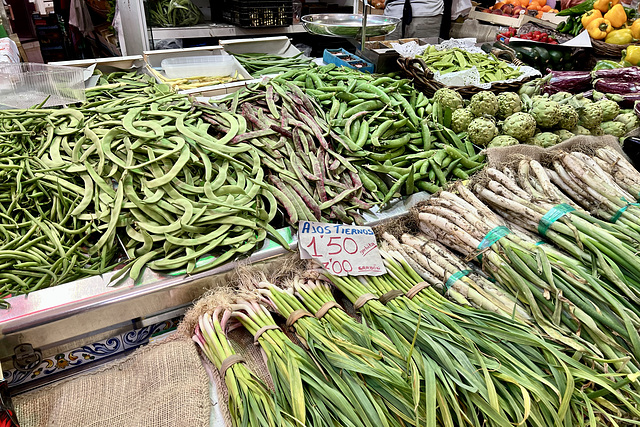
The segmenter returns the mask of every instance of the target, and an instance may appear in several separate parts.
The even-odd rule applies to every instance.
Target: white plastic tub
[[[211,55],[209,56],[198,56],[169,58],[162,60],[161,65],[165,73],[168,78],[184,78],[204,76],[230,76],[237,70],[235,57],[228,55]]]

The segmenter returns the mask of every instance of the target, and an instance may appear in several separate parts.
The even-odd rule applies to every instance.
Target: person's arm
[[[384,9],[386,1],[384,0],[368,0],[369,4],[373,6],[376,9]]]

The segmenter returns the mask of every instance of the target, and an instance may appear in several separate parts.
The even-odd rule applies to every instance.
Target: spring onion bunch
[[[235,427],[270,427],[293,426],[288,417],[283,417],[275,402],[273,394],[259,378],[242,363],[229,363],[234,361],[239,361],[225,334],[225,328],[230,312],[217,308],[212,313],[205,313],[200,316],[192,340],[197,343],[204,354],[221,372],[227,388],[229,396],[228,404],[231,417]]]
[[[292,342],[277,325],[267,309],[255,301],[244,301],[231,305],[232,317],[236,318],[257,340],[266,357],[267,367],[273,379],[275,390],[275,400],[287,413],[292,415],[295,422],[300,425],[336,427],[337,426],[360,427],[377,427],[370,420],[371,414],[367,412],[355,401],[345,398],[347,391],[353,389],[347,382],[348,380],[337,375],[325,374],[315,360],[300,347]]]
[[[349,387],[341,390],[345,397],[364,416],[368,418],[367,422],[376,426],[387,426],[422,425],[420,413],[416,411],[420,404],[420,381],[411,382],[404,370],[405,366],[387,362],[378,352],[356,344],[332,328],[330,324],[323,324],[305,309],[300,300],[294,296],[292,287],[287,291],[272,284],[263,282],[261,293],[282,316],[288,319],[287,324],[293,326],[299,338],[328,377],[336,381],[343,381]]]

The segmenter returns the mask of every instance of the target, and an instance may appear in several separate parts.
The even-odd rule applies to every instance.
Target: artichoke
[[[451,119],[451,127],[454,132],[458,133],[467,131],[469,124],[476,118],[473,114],[469,109],[465,108],[461,108],[453,111]]]
[[[561,129],[562,130],[557,130],[553,132],[555,134],[559,136],[562,142],[563,141],[569,139],[574,136],[574,133],[570,132],[569,130]]]
[[[567,92],[563,92],[561,91],[551,95],[549,99],[556,102],[562,102],[572,98],[573,96],[571,93]]]
[[[614,121],[609,121],[602,123],[600,127],[605,135],[612,135],[620,138],[624,136],[627,132],[625,124],[620,122]]]
[[[541,128],[551,128],[559,122],[560,118],[560,107],[557,102],[546,99],[536,101],[533,105],[533,107],[530,113]]]
[[[575,135],[591,135],[591,131],[588,129],[582,126],[579,125],[570,131]]]
[[[579,116],[576,110],[572,107],[568,105],[564,104],[559,106],[560,121],[559,119],[558,126],[562,129],[569,130],[575,128],[579,120]]]
[[[601,106],[596,103],[592,103],[590,104],[586,104],[582,110],[579,114],[579,124],[591,130],[599,128],[599,127],[603,120],[603,112]]]
[[[624,113],[618,115],[614,120],[615,122],[619,122],[625,125],[626,132],[630,132],[640,126],[640,122],[635,114],[636,113]]]
[[[513,114],[522,110],[522,104],[520,98],[516,93],[512,92],[504,92],[497,96],[498,105],[497,118],[504,119]]]
[[[463,107],[463,100],[460,94],[452,89],[446,88],[441,88],[436,91],[434,95],[434,101],[439,103],[443,108],[448,108],[454,110],[458,109]]]
[[[496,96],[493,92],[487,91],[482,91],[474,95],[473,95],[470,101],[469,108],[473,114],[477,117],[485,115],[495,116],[498,111],[499,107],[498,100]]]
[[[519,144],[518,140],[508,135],[499,135],[492,139],[488,145],[488,148],[497,147],[510,146]]]
[[[617,102],[608,99],[604,99],[597,102],[596,101],[596,105],[599,105],[602,110],[602,121],[606,122],[614,119],[620,112],[620,108]]]
[[[517,139],[521,142],[523,142],[530,138],[535,134],[536,128],[536,120],[528,113],[519,112],[507,117],[502,125],[502,132]]]
[[[527,141],[528,144],[540,146],[544,148],[550,147],[555,145],[561,142],[561,137],[551,132],[542,132],[537,134],[532,138]]]
[[[469,138],[472,143],[482,146],[486,146],[498,133],[498,131],[493,121],[487,118],[480,117],[473,120],[469,125],[467,130]]]

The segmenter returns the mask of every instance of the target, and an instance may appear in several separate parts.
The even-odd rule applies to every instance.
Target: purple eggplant
[[[551,94],[563,91],[563,92],[578,93],[591,89],[591,73],[587,71],[551,71],[551,78],[544,88],[544,92]]]
[[[627,81],[636,82],[640,81],[640,67],[623,67],[625,68],[607,69],[599,70],[594,72],[595,78],[604,78],[616,80],[621,81]]]
[[[640,91],[640,80],[636,81],[622,81],[617,79],[607,78],[596,79],[594,86],[596,90],[604,93],[617,94],[638,94]]]

